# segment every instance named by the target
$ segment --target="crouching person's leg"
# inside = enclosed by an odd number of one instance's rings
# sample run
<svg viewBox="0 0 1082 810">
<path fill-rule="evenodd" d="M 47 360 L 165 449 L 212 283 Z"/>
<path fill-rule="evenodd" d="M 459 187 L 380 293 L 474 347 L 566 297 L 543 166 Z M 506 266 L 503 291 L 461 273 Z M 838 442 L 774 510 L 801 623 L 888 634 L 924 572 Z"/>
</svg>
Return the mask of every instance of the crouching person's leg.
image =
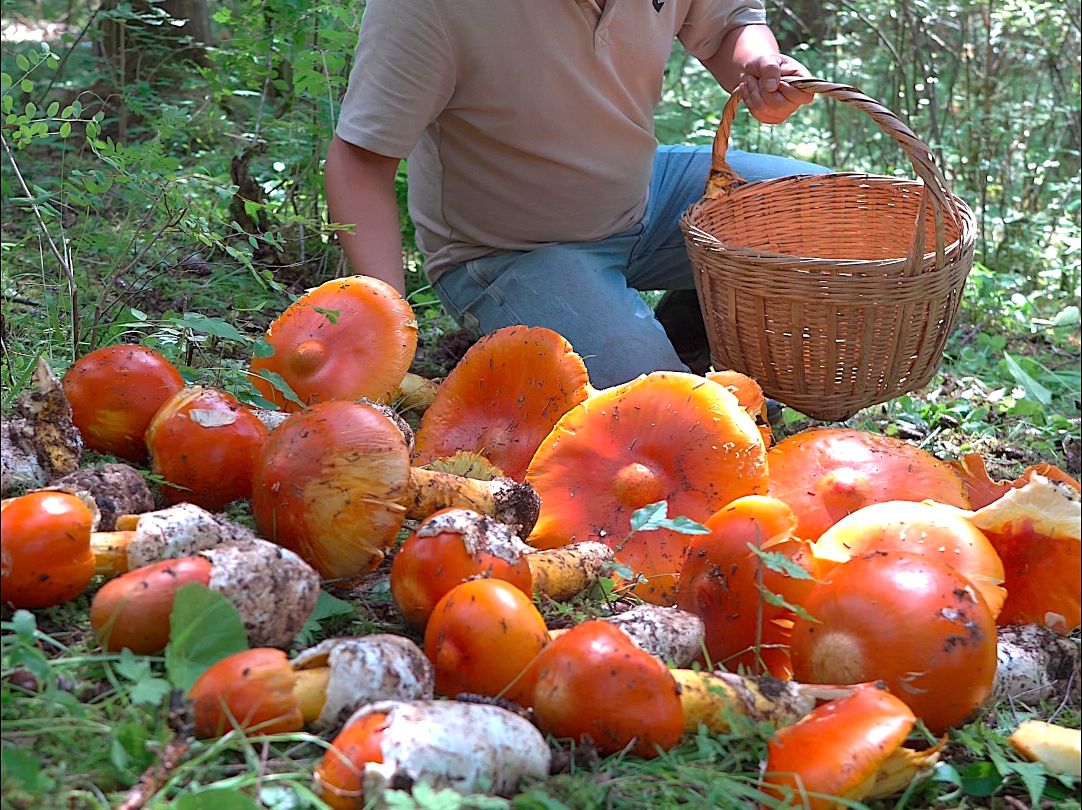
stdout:
<svg viewBox="0 0 1082 810">
<path fill-rule="evenodd" d="M 687 370 L 649 308 L 634 289 L 629 288 L 626 277 L 627 252 L 638 236 L 637 232 L 596 243 L 551 246 L 528 252 L 505 252 L 470 261 L 449 270 L 435 280 L 434 288 L 450 314 L 465 328 L 477 334 L 487 334 L 508 325 L 544 326 L 561 334 L 584 360 L 595 388 L 606 388 L 656 370 Z"/>
</svg>

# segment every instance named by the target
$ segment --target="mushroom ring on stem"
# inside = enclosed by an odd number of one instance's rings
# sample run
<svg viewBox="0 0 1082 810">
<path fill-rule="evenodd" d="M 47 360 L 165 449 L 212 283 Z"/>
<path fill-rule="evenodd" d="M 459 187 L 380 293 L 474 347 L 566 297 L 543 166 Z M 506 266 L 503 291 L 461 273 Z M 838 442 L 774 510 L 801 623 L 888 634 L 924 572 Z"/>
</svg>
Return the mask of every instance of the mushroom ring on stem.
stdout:
<svg viewBox="0 0 1082 810">
<path fill-rule="evenodd" d="M 482 481 L 411 467 L 408 448 L 400 430 L 373 406 L 357 402 L 335 401 L 318 404 L 290 417 L 270 434 L 257 463 L 251 504 L 261 535 L 297 552 L 325 577 L 344 577 L 365 574 L 375 569 L 394 542 L 405 517 L 422 519 L 444 507 L 461 506 L 492 516 L 521 533 L 532 528 L 539 506 L 537 496 L 530 486 L 506 479 Z"/>
<path fill-rule="evenodd" d="M 671 604 L 676 573 L 691 536 L 668 529 L 631 533 L 631 516 L 638 508 L 666 500 L 669 515 L 703 521 L 730 501 L 745 495 L 765 493 L 768 484 L 765 446 L 754 422 L 724 386 L 687 373 L 656 372 L 597 393 L 564 415 L 540 446 L 525 475 L 542 499 L 541 515 L 526 542 L 540 548 L 552 548 L 583 540 L 602 541 L 616 550 L 616 561 L 647 577 L 647 584 L 636 586 L 636 593 L 648 602 Z"/>
</svg>

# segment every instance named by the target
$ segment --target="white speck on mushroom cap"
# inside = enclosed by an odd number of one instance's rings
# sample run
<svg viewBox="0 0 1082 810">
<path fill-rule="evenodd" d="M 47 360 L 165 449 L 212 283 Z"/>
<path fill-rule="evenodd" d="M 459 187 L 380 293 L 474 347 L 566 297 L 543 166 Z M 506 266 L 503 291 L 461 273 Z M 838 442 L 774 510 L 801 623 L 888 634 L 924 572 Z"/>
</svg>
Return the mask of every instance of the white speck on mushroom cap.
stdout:
<svg viewBox="0 0 1082 810">
<path fill-rule="evenodd" d="M 406 637 L 390 634 L 374 634 L 365 637 L 327 639 L 299 654 L 292 663 L 295 670 L 326 666 L 330 669 L 324 705 L 313 726 L 322 730 L 338 730 L 346 718 L 365 705 L 378 701 L 432 699 L 434 692 L 434 674 L 432 664 L 417 645 Z"/>
<path fill-rule="evenodd" d="M 250 645 L 288 648 L 315 607 L 318 598 L 320 581 L 317 573 L 295 553 L 267 541 L 255 539 L 247 541 L 225 544 L 199 554 L 213 564 L 208 586 L 227 597 L 237 609 L 247 631 Z"/>
<path fill-rule="evenodd" d="M 386 790 L 403 782 L 423 782 L 435 788 L 449 787 L 464 793 L 482 791 L 509 796 L 525 778 L 541 779 L 549 774 L 551 751 L 543 736 L 532 723 L 498 706 L 434 700 L 406 702 L 386 701 L 371 704 L 355 713 L 345 725 L 373 713 L 387 714 L 382 743 L 383 763 L 365 763 L 363 785 L 366 802 L 378 797 Z"/>
<path fill-rule="evenodd" d="M 534 550 L 522 541 L 512 528 L 493 519 L 468 509 L 449 509 L 427 518 L 415 533 L 420 537 L 431 537 L 446 532 L 459 534 L 468 553 L 473 557 L 482 552 L 486 552 L 510 564 L 514 564 L 525 554 Z"/>
</svg>

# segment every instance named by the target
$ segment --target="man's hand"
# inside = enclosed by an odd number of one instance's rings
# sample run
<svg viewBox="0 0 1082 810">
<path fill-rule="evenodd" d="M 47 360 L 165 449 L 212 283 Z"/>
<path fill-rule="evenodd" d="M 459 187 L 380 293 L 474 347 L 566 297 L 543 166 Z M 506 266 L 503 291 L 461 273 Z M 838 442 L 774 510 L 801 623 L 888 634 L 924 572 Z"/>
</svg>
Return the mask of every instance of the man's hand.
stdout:
<svg viewBox="0 0 1082 810">
<path fill-rule="evenodd" d="M 799 107 L 812 101 L 814 96 L 786 84 L 785 78 L 811 78 L 810 73 L 802 64 L 784 54 L 769 53 L 754 57 L 746 63 L 739 86 L 740 93 L 750 112 L 760 122 L 766 124 L 778 124 L 783 122 Z"/>
</svg>

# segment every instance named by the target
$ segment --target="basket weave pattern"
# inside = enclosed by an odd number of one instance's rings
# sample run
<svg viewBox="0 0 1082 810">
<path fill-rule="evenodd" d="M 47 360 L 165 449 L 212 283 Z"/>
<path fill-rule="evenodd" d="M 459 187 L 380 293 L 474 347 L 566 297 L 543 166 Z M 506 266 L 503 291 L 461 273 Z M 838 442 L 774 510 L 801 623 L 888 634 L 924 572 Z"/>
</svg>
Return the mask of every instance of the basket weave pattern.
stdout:
<svg viewBox="0 0 1082 810">
<path fill-rule="evenodd" d="M 887 109 L 850 87 L 811 79 L 790 81 L 805 91 L 824 94 L 859 107 L 904 147 L 920 180 L 853 173 L 803 175 L 745 184 L 727 165 L 724 156 L 738 98 L 735 93 L 726 106 L 714 145 L 713 165 L 705 196 L 687 210 L 681 221 L 707 330 L 713 366 L 741 371 L 757 380 L 769 395 L 818 420 L 841 420 L 864 408 L 928 384 L 940 364 L 945 341 L 956 319 L 966 278 L 972 266 L 976 226 L 971 209 L 950 193 L 926 146 Z"/>
</svg>

